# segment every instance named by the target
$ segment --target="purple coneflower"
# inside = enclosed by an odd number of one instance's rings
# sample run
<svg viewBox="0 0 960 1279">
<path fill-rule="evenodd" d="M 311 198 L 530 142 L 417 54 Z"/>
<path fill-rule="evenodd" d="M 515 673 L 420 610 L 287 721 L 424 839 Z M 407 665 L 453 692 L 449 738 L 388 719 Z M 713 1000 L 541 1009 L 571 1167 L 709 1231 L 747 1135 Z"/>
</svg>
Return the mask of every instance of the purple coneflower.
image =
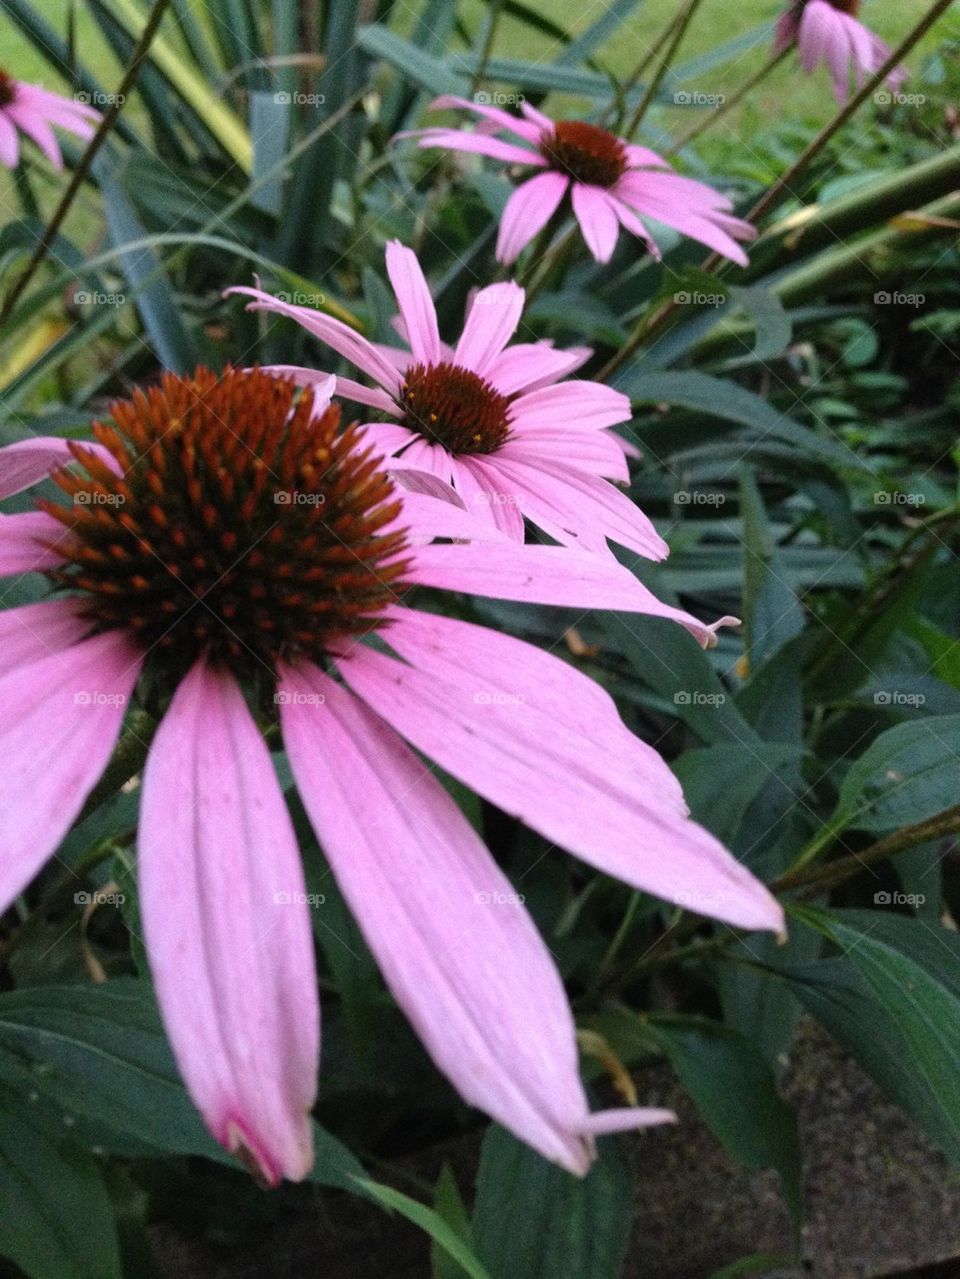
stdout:
<svg viewBox="0 0 960 1279">
<path fill-rule="evenodd" d="M 19 132 L 31 139 L 58 170 L 63 168 L 63 158 L 51 125 L 56 125 L 86 141 L 93 136 L 95 123 L 100 120 L 100 113 L 89 105 L 46 90 L 39 86 L 17 81 L 0 68 L 0 163 L 11 169 L 16 168 L 20 155 Z"/>
<path fill-rule="evenodd" d="M 802 67 L 809 74 L 823 61 L 828 65 L 837 101 L 842 104 L 849 95 L 851 70 L 858 90 L 890 57 L 891 50 L 885 43 L 858 20 L 861 0 L 798 0 L 777 20 L 775 50 L 780 51 L 796 43 Z M 901 66 L 890 73 L 886 81 L 893 92 L 899 92 L 907 74 L 906 69 Z"/>
</svg>

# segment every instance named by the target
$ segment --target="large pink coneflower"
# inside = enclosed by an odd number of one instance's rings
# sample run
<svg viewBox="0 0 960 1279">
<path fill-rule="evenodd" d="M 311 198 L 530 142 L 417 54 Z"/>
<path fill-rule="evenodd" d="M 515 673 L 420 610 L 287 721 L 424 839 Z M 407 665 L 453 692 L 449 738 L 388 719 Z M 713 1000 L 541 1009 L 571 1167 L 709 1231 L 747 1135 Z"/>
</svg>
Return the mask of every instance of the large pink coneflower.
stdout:
<svg viewBox="0 0 960 1279">
<path fill-rule="evenodd" d="M 609 428 L 631 418 L 629 398 L 608 386 L 585 380 L 561 380 L 590 356 L 583 348 L 563 352 L 543 342 L 509 344 L 521 320 L 525 291 L 511 282 L 490 285 L 474 293 L 456 349 L 441 342 L 429 287 L 413 251 L 393 241 L 386 251 L 387 269 L 398 303 L 408 351 L 373 344 L 343 322 L 311 308 L 292 305 L 256 288 L 229 289 L 253 299 L 249 309 L 268 310 L 294 319 L 377 382 L 374 389 L 338 376 L 339 393 L 378 410 L 389 420 L 366 424 L 367 437 L 396 465 L 430 471 L 455 488 L 471 511 L 520 541 L 524 536 L 524 517 L 559 542 L 607 552 L 607 538 L 656 561 L 668 555 L 667 546 L 643 512 L 611 482 L 628 480 L 624 441 Z M 277 373 L 306 385 L 327 375 L 291 366 L 274 366 Z"/>
<path fill-rule="evenodd" d="M 440 147 L 481 154 L 516 165 L 533 166 L 541 171 L 518 186 L 506 204 L 501 220 L 496 250 L 497 260 L 510 265 L 568 198 L 591 254 L 601 263 L 611 260 L 621 226 L 644 242 L 650 254 L 659 259 L 660 249 L 643 220 L 647 217 L 705 245 L 742 266 L 749 261 L 737 241 L 755 238 L 755 228 L 732 214 L 732 201 L 704 183 L 676 174 L 661 155 L 580 119 L 554 121 L 524 101 L 521 115 L 446 94 L 434 100 L 429 109 L 464 109 L 482 116 L 485 122 L 476 132 L 437 126 L 399 136 L 417 138 L 419 147 Z M 519 142 L 496 137 L 497 131 L 511 133 Z"/>
<path fill-rule="evenodd" d="M 65 835 L 107 763 L 138 684 L 162 715 L 144 770 L 138 840 L 139 899 L 147 950 L 164 1022 L 185 1082 L 215 1138 L 272 1183 L 308 1173 L 319 1053 L 319 1015 L 310 919 L 296 839 L 262 729 L 277 721 L 300 796 L 332 868 L 392 991 L 437 1063 L 461 1093 L 547 1157 L 578 1174 L 587 1170 L 596 1133 L 664 1120 L 664 1111 L 589 1112 L 578 1070 L 574 1026 L 560 979 L 531 920 L 481 840 L 417 751 L 554 842 L 634 886 L 742 927 L 782 930 L 783 912 L 767 890 L 686 812 L 678 783 L 657 754 L 628 732 L 609 697 L 587 677 L 539 649 L 476 625 L 407 607 L 404 594 L 417 584 L 540 602 L 632 609 L 674 618 L 707 642 L 712 629 L 658 602 L 620 564 L 563 547 L 523 547 L 481 524 L 482 544 L 468 542 L 477 522 L 452 502 L 396 489 L 355 426 L 342 431 L 325 387 L 296 399 L 293 385 L 251 369 L 175 378 L 112 408 L 112 424 L 94 426 L 96 446 L 46 439 L 0 451 L 0 495 L 51 473 L 71 503 L 40 501 L 35 512 L 0 516 L 0 573 L 45 572 L 56 588 L 50 598 L 0 613 L 0 906 L 21 893 Z"/>
<path fill-rule="evenodd" d="M 17 81 L 0 68 L 0 163 L 11 169 L 17 167 L 20 152 L 18 136 L 21 132 L 35 143 L 58 170 L 63 168 L 63 158 L 51 125 L 56 125 L 85 140 L 93 136 L 95 123 L 100 120 L 100 113 L 89 105 L 46 90 L 39 86 Z"/>
<path fill-rule="evenodd" d="M 778 19 L 774 48 L 780 52 L 796 42 L 801 64 L 809 74 L 823 61 L 828 65 L 837 101 L 843 103 L 849 95 L 851 71 L 858 90 L 890 57 L 891 49 L 858 20 L 861 0 L 798 0 Z M 908 72 L 901 66 L 890 73 L 886 81 L 893 92 L 899 92 Z"/>
</svg>

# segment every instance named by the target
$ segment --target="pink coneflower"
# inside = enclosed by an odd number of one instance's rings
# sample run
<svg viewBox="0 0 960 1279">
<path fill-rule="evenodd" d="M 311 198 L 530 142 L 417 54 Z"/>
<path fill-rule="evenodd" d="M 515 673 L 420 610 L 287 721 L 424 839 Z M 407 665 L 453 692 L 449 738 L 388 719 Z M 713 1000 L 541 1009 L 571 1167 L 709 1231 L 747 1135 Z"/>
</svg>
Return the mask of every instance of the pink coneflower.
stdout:
<svg viewBox="0 0 960 1279">
<path fill-rule="evenodd" d="M 541 650 L 483 627 L 408 607 L 402 601 L 410 586 L 424 585 L 540 602 L 628 608 L 674 618 L 706 641 L 712 629 L 658 602 L 620 564 L 563 547 L 522 547 L 483 525 L 484 545 L 466 542 L 477 523 L 455 503 L 395 489 L 355 426 L 342 430 L 326 388 L 295 401 L 293 385 L 254 370 L 178 377 L 112 408 L 113 425 L 95 425 L 96 449 L 77 443 L 46 441 L 18 447 L 12 482 L 0 452 L 3 493 L 49 472 L 73 503 L 40 502 L 36 512 L 0 516 L 0 573 L 47 572 L 57 589 L 50 599 L 0 613 L 0 904 L 8 906 L 63 838 L 105 766 L 138 683 L 163 713 L 144 771 L 138 841 L 139 900 L 148 953 L 165 1025 L 185 1082 L 215 1138 L 272 1183 L 308 1173 L 320 1024 L 310 922 L 295 834 L 262 730 L 276 721 L 302 801 L 333 870 L 392 991 L 437 1063 L 461 1093 L 547 1157 L 578 1174 L 587 1170 L 596 1133 L 661 1121 L 666 1113 L 637 1110 L 590 1114 L 579 1076 L 573 1020 L 548 950 L 487 849 L 417 751 L 582 859 L 638 887 L 743 927 L 781 930 L 783 911 L 762 885 L 686 813 L 678 783 L 657 754 L 628 732 L 609 697 L 586 676 Z"/>
<path fill-rule="evenodd" d="M 19 158 L 19 143 L 18 130 L 35 142 L 57 170 L 63 168 L 63 158 L 51 126 L 56 125 L 87 141 L 94 134 L 94 123 L 100 120 L 100 113 L 90 106 L 51 92 L 40 87 L 15 80 L 0 68 L 0 163 L 11 169 L 17 166 Z"/>
<path fill-rule="evenodd" d="M 778 19 L 774 49 L 779 52 L 796 42 L 801 64 L 809 74 L 822 62 L 828 64 L 837 101 L 843 103 L 848 98 L 851 70 L 858 90 L 890 57 L 891 49 L 857 19 L 861 0 L 798 0 Z M 886 81 L 893 92 L 899 92 L 907 74 L 906 69 L 901 67 L 891 72 Z"/>
<path fill-rule="evenodd" d="M 487 123 L 474 132 L 437 126 L 401 135 L 418 138 L 420 147 L 441 147 L 484 155 L 510 163 L 536 167 L 542 171 L 516 188 L 503 211 L 496 249 L 497 261 L 510 264 L 546 225 L 567 196 L 592 256 L 601 263 L 611 260 L 621 226 L 640 238 L 657 260 L 661 251 L 641 218 L 648 218 L 672 228 L 744 266 L 749 259 L 736 242 L 756 237 L 752 225 L 732 215 L 732 201 L 706 184 L 674 173 L 667 161 L 653 151 L 634 144 L 588 122 L 572 120 L 553 121 L 527 103 L 521 103 L 522 119 L 498 108 L 446 94 L 434 100 L 429 109 L 464 109 L 482 116 Z M 523 145 L 496 137 L 497 130 L 513 134 Z"/>
<path fill-rule="evenodd" d="M 657 561 L 669 551 L 649 520 L 610 480 L 628 480 L 623 441 L 608 428 L 631 418 L 629 398 L 610 387 L 584 380 L 558 381 L 590 355 L 582 349 L 562 352 L 543 342 L 508 345 L 520 322 L 525 294 L 515 283 L 494 284 L 476 291 L 455 350 L 440 341 L 432 296 L 414 252 L 394 241 L 386 249 L 387 270 L 396 296 L 409 351 L 375 345 L 339 320 L 312 309 L 291 305 L 256 288 L 229 289 L 252 298 L 251 307 L 289 316 L 373 378 L 379 386 L 372 388 L 338 377 L 339 393 L 380 410 L 390 421 L 366 424 L 367 436 L 394 465 L 430 471 L 453 486 L 471 510 L 517 540 L 524 540 L 524 516 L 558 542 L 607 552 L 607 538 Z M 309 369 L 277 365 L 276 372 L 306 385 L 322 375 Z"/>
</svg>

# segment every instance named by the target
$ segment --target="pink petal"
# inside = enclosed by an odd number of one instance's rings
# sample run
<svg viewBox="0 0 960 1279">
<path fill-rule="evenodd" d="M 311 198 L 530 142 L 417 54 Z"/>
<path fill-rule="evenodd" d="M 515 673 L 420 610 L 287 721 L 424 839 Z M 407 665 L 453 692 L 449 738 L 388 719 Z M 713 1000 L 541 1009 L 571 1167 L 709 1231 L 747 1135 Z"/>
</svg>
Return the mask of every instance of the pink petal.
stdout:
<svg viewBox="0 0 960 1279">
<path fill-rule="evenodd" d="M 293 382 L 296 386 L 313 388 L 315 396 L 314 413 L 322 412 L 329 404 L 334 395 L 375 408 L 395 416 L 399 410 L 394 400 L 383 389 L 367 387 L 350 379 L 301 366 L 276 364 L 259 366 L 262 371 Z"/>
<path fill-rule="evenodd" d="M 590 1121 L 579 1075 L 574 1028 L 563 987 L 545 947 L 513 889 L 456 805 L 414 754 L 372 713 L 317 668 L 285 669 L 282 688 L 289 700 L 280 707 L 283 734 L 300 793 L 338 882 L 393 993 L 435 1061 L 467 1101 L 485 1111 L 549 1159 L 580 1175 L 586 1171 L 593 1149 L 581 1136 Z"/>
<path fill-rule="evenodd" d="M 77 601 L 65 598 L 59 598 L 0 611 L 0 677 L 18 667 L 73 646 L 90 633 L 93 624 L 80 616 Z"/>
<path fill-rule="evenodd" d="M 669 162 L 657 153 L 645 147 L 630 143 L 624 142 L 629 168 L 660 168 L 669 170 L 671 166 Z"/>
<path fill-rule="evenodd" d="M 525 296 L 524 290 L 511 281 L 488 286 L 478 291 L 466 316 L 463 331 L 456 347 L 455 357 L 457 364 L 485 377 L 489 369 L 500 355 L 516 331 L 522 315 Z"/>
<path fill-rule="evenodd" d="M 254 1165 L 268 1184 L 305 1178 L 313 1163 L 311 1108 L 315 1099 L 319 1049 L 319 1017 L 311 927 L 296 837 L 263 739 L 233 678 L 197 663 L 180 684 L 153 743 L 144 775 L 138 858 L 140 904 L 150 964 L 167 1032 L 186 1085 L 216 1140 Z"/>
<path fill-rule="evenodd" d="M 523 514 L 514 494 L 504 492 L 496 467 L 488 464 L 485 458 L 466 456 L 455 460 L 453 468 L 454 483 L 466 506 L 479 519 L 490 523 L 513 541 L 524 542 L 524 525 Z"/>
<path fill-rule="evenodd" d="M 521 112 L 525 118 L 537 126 L 540 131 L 541 138 L 544 132 L 551 133 L 554 131 L 554 121 L 540 111 L 527 101 L 523 101 L 520 105 Z"/>
<path fill-rule="evenodd" d="M 385 457 L 391 456 L 419 438 L 416 434 L 407 428 L 392 422 L 363 424 L 364 443 L 372 445 Z"/>
<path fill-rule="evenodd" d="M 395 397 L 399 393 L 400 375 L 365 337 L 339 320 L 311 308 L 288 304 L 259 289 L 237 286 L 224 290 L 224 296 L 239 294 L 253 299 L 246 308 L 252 311 L 263 310 L 283 315 L 294 320 L 374 379 Z"/>
<path fill-rule="evenodd" d="M 792 6 L 779 16 L 776 24 L 773 49 L 774 53 L 782 52 L 793 43 L 797 35 L 797 10 Z"/>
<path fill-rule="evenodd" d="M 471 132 L 449 128 L 429 128 L 415 132 L 419 148 L 440 147 L 462 152 L 480 154 L 512 164 L 532 165 L 543 168 L 547 161 L 538 153 L 480 132 Z"/>
<path fill-rule="evenodd" d="M 0 498 L 5 498 L 22 491 L 48 476 L 51 472 L 75 460 L 70 450 L 70 441 L 60 437 L 39 437 L 15 442 L 0 449 Z M 116 471 L 116 461 L 107 449 L 94 441 L 82 441 L 84 448 L 91 450 Z"/>
<path fill-rule="evenodd" d="M 611 259 L 615 247 L 619 229 L 619 222 L 607 192 L 603 189 L 575 181 L 572 188 L 572 202 L 574 212 L 590 252 L 597 261 L 605 263 Z"/>
<path fill-rule="evenodd" d="M 405 326 L 407 336 L 415 361 L 430 364 L 440 362 L 440 340 L 435 309 L 429 288 L 417 258 L 413 251 L 395 240 L 388 243 L 386 250 L 387 271 Z"/>
<path fill-rule="evenodd" d="M 625 394 L 603 384 L 582 380 L 575 380 L 545 387 L 521 395 L 514 402 L 511 409 L 511 426 L 519 434 L 530 428 L 543 426 L 553 428 L 566 424 L 581 429 L 602 429 L 629 421 L 632 416 L 630 400 Z"/>
<path fill-rule="evenodd" d="M 593 350 L 586 347 L 577 347 L 562 351 L 554 349 L 552 345 L 543 341 L 532 343 L 517 343 L 507 347 L 488 369 L 487 378 L 501 394 L 512 395 L 522 392 L 528 392 L 553 383 L 573 372 L 589 360 Z"/>
<path fill-rule="evenodd" d="M 24 513 L 9 515 L 0 514 L 0 577 L 18 575 L 31 572 L 42 572 L 62 564 L 63 556 L 56 547 L 70 537 L 69 531 L 57 520 L 43 512 L 32 511 Z"/>
<path fill-rule="evenodd" d="M 391 468 L 410 468 L 431 473 L 449 485 L 452 475 L 452 457 L 443 445 L 432 443 L 421 437 L 414 436 L 413 441 L 404 450 L 402 456 L 391 458 Z"/>
<path fill-rule="evenodd" d="M 44 118 L 35 111 L 25 107 L 20 101 L 16 101 L 5 109 L 9 119 L 40 148 L 55 169 L 59 170 L 63 169 L 63 158 L 55 136 L 50 126 Z"/>
<path fill-rule="evenodd" d="M 683 625 L 705 648 L 716 645 L 715 630 L 723 625 L 736 624 L 736 619 L 726 617 L 708 626 L 688 613 L 659 601 L 631 572 L 612 558 L 561 546 L 503 544 L 494 557 L 484 545 L 438 545 L 415 548 L 407 580 L 439 589 L 478 594 L 491 598 L 584 609 L 596 608 L 639 613 L 667 618 Z"/>
<path fill-rule="evenodd" d="M 540 128 L 519 117 L 515 116 L 504 110 L 491 105 L 481 104 L 458 96 L 446 94 L 436 98 L 429 106 L 430 111 L 450 109 L 470 111 L 497 124 L 500 128 L 510 131 L 523 140 L 538 145 L 541 133 Z"/>
<path fill-rule="evenodd" d="M 0 163 L 12 170 L 16 168 L 19 160 L 19 135 L 13 123 L 9 118 L 5 109 L 0 109 Z"/>
<path fill-rule="evenodd" d="M 48 613 L 42 623 L 34 613 L 30 620 L 38 631 L 34 659 L 27 657 L 0 677 L 0 756 L 5 761 L 0 783 L 0 912 L 22 891 L 63 839 L 110 759 L 142 662 L 142 655 L 119 630 L 103 633 L 50 654 L 45 645 L 57 630 Z"/>
<path fill-rule="evenodd" d="M 646 558 L 658 561 L 667 558 L 669 549 L 648 518 L 630 499 L 606 480 L 578 470 L 559 460 L 550 461 L 537 457 L 527 459 L 517 458 L 515 448 L 512 457 L 507 457 L 502 450 L 490 460 L 499 474 L 502 486 L 518 501 L 525 517 L 564 545 L 581 545 L 584 549 L 608 553 L 606 539 L 630 548 Z"/>
<path fill-rule="evenodd" d="M 629 472 L 625 456 L 624 441 L 612 431 L 580 430 L 564 425 L 556 428 L 542 427 L 528 428 L 509 439 L 498 451 L 497 458 L 518 460 L 536 466 L 543 462 L 560 462 L 567 466 L 619 482 L 628 482 Z"/>
<path fill-rule="evenodd" d="M 522 251 L 540 232 L 558 208 L 570 184 L 570 179 L 560 173 L 550 172 L 535 176 L 520 184 L 511 195 L 502 214 L 495 254 L 497 261 L 508 265 L 513 263 Z"/>
<path fill-rule="evenodd" d="M 642 890 L 737 926 L 783 932 L 783 911 L 771 894 L 704 829 L 683 816 L 667 766 L 582 688 L 584 676 L 522 642 L 452 619 L 395 610 L 387 641 L 407 665 L 360 645 L 338 667 L 354 691 L 425 755 L 505 811 L 598 868 Z"/>
</svg>

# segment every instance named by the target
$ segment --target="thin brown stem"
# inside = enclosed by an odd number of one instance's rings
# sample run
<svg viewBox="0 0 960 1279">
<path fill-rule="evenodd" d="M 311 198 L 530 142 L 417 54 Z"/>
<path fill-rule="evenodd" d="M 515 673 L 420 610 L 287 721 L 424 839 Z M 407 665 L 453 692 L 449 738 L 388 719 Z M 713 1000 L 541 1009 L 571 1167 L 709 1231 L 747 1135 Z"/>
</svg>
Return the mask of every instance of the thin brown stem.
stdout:
<svg viewBox="0 0 960 1279">
<path fill-rule="evenodd" d="M 703 134 L 734 107 L 776 67 L 787 57 L 791 50 L 789 45 L 771 58 L 731 96 L 726 98 L 714 111 L 706 114 L 694 127 L 683 134 L 663 154 L 667 157 L 671 157 Z"/>
<path fill-rule="evenodd" d="M 625 135 L 629 140 L 633 137 L 651 104 L 662 82 L 685 35 L 690 22 L 701 0 L 687 0 L 687 4 L 675 21 L 671 37 L 664 53 L 625 131 Z"/>
</svg>

